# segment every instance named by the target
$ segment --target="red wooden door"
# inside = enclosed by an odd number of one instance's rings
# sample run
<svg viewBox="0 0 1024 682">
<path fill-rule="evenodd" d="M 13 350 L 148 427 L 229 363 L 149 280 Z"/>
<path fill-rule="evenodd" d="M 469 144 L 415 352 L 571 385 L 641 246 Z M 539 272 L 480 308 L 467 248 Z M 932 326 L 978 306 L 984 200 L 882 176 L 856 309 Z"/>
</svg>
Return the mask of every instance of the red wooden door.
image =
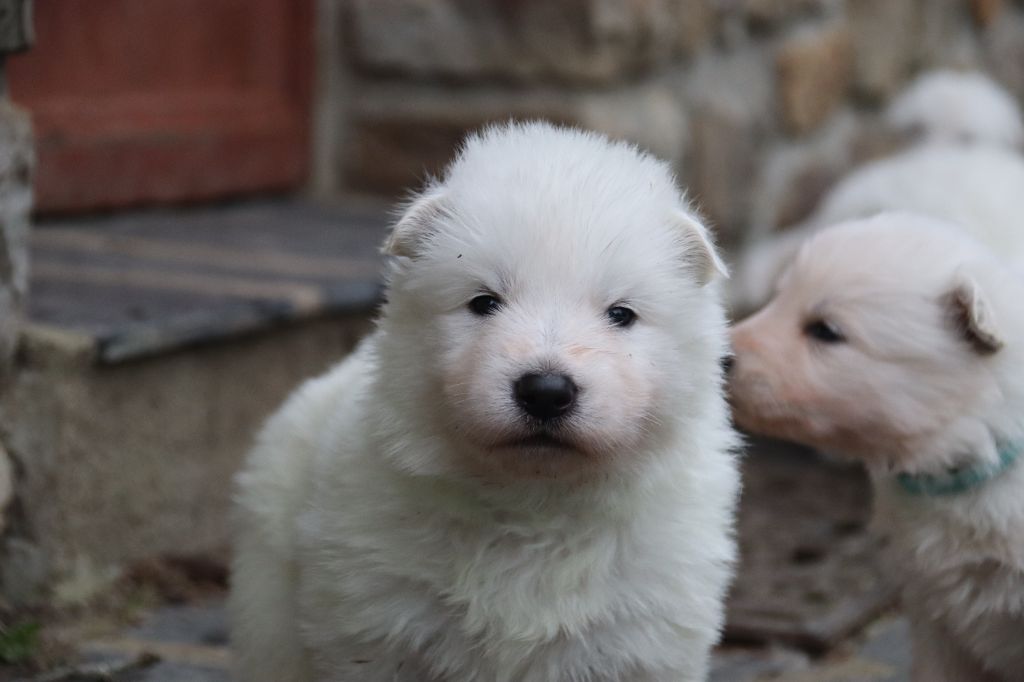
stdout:
<svg viewBox="0 0 1024 682">
<path fill-rule="evenodd" d="M 36 206 L 43 212 L 63 212 L 153 202 L 193 201 L 254 191 L 292 188 L 303 180 L 308 164 L 309 94 L 312 72 L 312 0 L 36 0 L 35 7 L 36 44 L 30 52 L 10 58 L 7 68 L 11 97 L 32 112 L 37 138 Z"/>
</svg>

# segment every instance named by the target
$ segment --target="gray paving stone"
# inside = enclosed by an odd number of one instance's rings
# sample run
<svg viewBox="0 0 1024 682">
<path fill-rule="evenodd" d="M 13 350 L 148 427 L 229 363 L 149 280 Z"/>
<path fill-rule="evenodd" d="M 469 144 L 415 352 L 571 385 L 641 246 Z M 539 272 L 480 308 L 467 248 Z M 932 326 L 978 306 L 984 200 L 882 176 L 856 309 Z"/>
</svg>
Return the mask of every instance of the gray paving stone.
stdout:
<svg viewBox="0 0 1024 682">
<path fill-rule="evenodd" d="M 198 605 L 170 606 L 158 610 L 148 617 L 138 626 L 126 632 L 124 636 L 135 639 L 213 646 L 226 645 L 228 637 L 228 625 L 223 603 L 218 602 L 210 604 Z"/>
<path fill-rule="evenodd" d="M 910 666 L 911 654 L 908 628 L 905 619 L 894 617 L 886 617 L 868 627 L 860 636 L 858 640 L 844 644 L 842 648 L 848 648 L 848 654 L 833 653 L 805 670 L 790 672 L 767 678 L 777 682 L 907 682 L 910 678 Z"/>
<path fill-rule="evenodd" d="M 877 661 L 892 666 L 896 672 L 890 679 L 891 682 L 900 682 L 908 678 L 911 661 L 911 640 L 908 622 L 901 618 L 892 618 L 880 621 L 868 629 L 865 640 L 860 649 L 859 655 L 864 658 Z"/>
<path fill-rule="evenodd" d="M 810 667 L 808 656 L 802 652 L 783 648 L 733 648 L 715 651 L 712 658 L 712 666 L 709 682 L 753 682 L 791 672 L 805 670 Z"/>
<path fill-rule="evenodd" d="M 231 678 L 230 674 L 227 670 L 208 668 L 166 661 L 162 661 L 144 670 L 136 671 L 116 677 L 114 682 L 230 682 Z"/>
</svg>

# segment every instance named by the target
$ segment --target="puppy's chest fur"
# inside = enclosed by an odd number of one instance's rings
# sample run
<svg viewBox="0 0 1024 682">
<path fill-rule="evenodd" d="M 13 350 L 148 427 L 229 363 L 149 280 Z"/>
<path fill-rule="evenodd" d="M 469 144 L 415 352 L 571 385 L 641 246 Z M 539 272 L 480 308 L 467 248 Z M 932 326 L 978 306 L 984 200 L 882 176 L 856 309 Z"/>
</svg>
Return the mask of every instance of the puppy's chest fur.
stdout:
<svg viewBox="0 0 1024 682">
<path fill-rule="evenodd" d="M 1003 479 L 991 483 L 977 491 L 957 496 L 931 498 L 913 497 L 881 488 L 878 496 L 876 525 L 887 530 L 890 542 L 886 557 L 891 566 L 890 575 L 901 576 L 904 601 L 913 617 L 939 623 L 979 660 L 1005 674 L 1017 675 L 1024 667 L 1024 561 L 1024 467 L 1018 467 Z"/>
<path fill-rule="evenodd" d="M 300 519 L 299 597 L 312 650 L 328 652 L 324 670 L 340 670 L 355 661 L 399 661 L 410 679 L 538 680 L 545 679 L 620 679 L 643 659 L 654 668 L 691 667 L 696 676 L 705 662 L 687 646 L 717 630 L 718 609 L 708 608 L 703 615 L 692 616 L 694 609 L 678 609 L 679 602 L 712 602 L 719 595 L 714 575 L 725 569 L 729 549 L 723 545 L 720 558 L 709 552 L 704 566 L 690 558 L 681 543 L 686 529 L 673 508 L 618 518 L 586 507 L 562 516 L 529 518 L 466 508 L 457 496 L 441 491 L 394 490 L 389 498 L 382 480 L 362 480 L 350 470 L 341 488 L 321 484 Z M 665 659 L 665 642 L 676 643 L 669 651 L 685 660 Z M 679 622 L 679 613 L 690 614 L 692 622 Z M 601 669 L 608 677 L 590 674 Z M 364 464 L 356 470 L 374 471 Z"/>
</svg>

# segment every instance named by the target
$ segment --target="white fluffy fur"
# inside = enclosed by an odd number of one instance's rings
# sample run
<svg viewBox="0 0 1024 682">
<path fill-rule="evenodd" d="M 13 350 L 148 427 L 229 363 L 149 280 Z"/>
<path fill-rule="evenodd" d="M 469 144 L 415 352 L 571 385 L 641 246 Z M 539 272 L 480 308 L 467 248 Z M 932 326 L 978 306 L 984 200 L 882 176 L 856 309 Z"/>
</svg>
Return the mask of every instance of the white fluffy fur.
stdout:
<svg viewBox="0 0 1024 682">
<path fill-rule="evenodd" d="M 914 679 L 919 682 L 1017 682 L 1024 671 L 1024 459 L 999 477 L 969 492 L 941 497 L 911 496 L 896 486 L 894 473 L 944 473 L 948 467 L 995 462 L 999 445 L 1024 441 L 1024 279 L 953 225 L 907 213 L 886 213 L 824 230 L 805 244 L 781 279 L 778 293 L 766 308 L 733 329 L 735 360 L 730 386 L 737 421 L 745 427 L 858 458 L 867 465 L 875 480 L 877 529 L 889 536 L 889 573 L 903 588 L 904 604 L 913 625 Z M 842 343 L 825 343 L 807 332 L 809 323 L 825 321 L 846 337 Z"/>
<path fill-rule="evenodd" d="M 493 128 L 469 139 L 445 176 L 410 203 L 387 245 L 392 254 L 388 298 L 377 330 L 350 359 L 299 389 L 267 426 L 239 479 L 237 544 L 230 606 L 239 679 L 249 682 L 364 681 L 499 681 L 702 680 L 723 620 L 722 600 L 735 562 L 732 518 L 738 484 L 732 449 L 735 443 L 721 389 L 719 360 L 725 349 L 724 316 L 712 281 L 718 260 L 704 230 L 686 207 L 666 166 L 628 146 L 585 133 L 532 123 Z M 568 372 L 580 387 L 578 410 L 556 431 L 570 449 L 515 444 L 532 431 L 511 396 L 511 381 L 541 366 Z M 504 305 L 491 317 L 476 316 L 466 303 L 483 290 L 499 295 Z M 611 327 L 604 315 L 609 305 L 634 308 L 639 320 L 630 328 Z"/>
<path fill-rule="evenodd" d="M 920 136 L 929 141 L 956 143 L 965 142 L 1011 148 L 1024 146 L 1024 125 L 1018 105 L 1012 95 L 983 73 L 940 70 L 927 72 L 920 76 L 892 102 L 885 112 L 885 121 L 895 130 Z"/>
<path fill-rule="evenodd" d="M 1003 139 L 1008 145 L 1020 132 L 1020 113 L 1010 95 L 981 75 L 941 72 L 925 75 L 895 102 L 888 117 L 907 124 L 916 123 L 924 133 L 923 143 L 893 156 L 867 164 L 851 173 L 829 192 L 812 215 L 804 223 L 786 229 L 783 233 L 756 241 L 741 254 L 730 288 L 731 307 L 742 313 L 754 310 L 770 298 L 776 280 L 804 241 L 820 229 L 844 220 L 869 216 L 884 210 L 906 210 L 956 222 L 1001 253 L 1024 257 L 1024 230 L 1019 228 L 1024 209 L 1024 160 L 1014 148 L 995 144 Z M 991 136 L 965 133 L 954 135 L 945 132 L 964 129 L 991 132 Z"/>
<path fill-rule="evenodd" d="M 1024 159 L 1014 152 L 993 148 L 963 146 L 927 145 L 864 166 L 843 179 L 827 196 L 807 221 L 778 235 L 755 244 L 743 254 L 732 283 L 731 295 L 734 308 L 741 311 L 752 311 L 769 299 L 778 278 L 803 243 L 819 230 L 843 220 L 870 216 L 885 210 L 906 210 L 942 219 L 952 220 L 1011 259 L 1024 260 L 1024 231 L 1021 227 L 1024 205 Z"/>
</svg>

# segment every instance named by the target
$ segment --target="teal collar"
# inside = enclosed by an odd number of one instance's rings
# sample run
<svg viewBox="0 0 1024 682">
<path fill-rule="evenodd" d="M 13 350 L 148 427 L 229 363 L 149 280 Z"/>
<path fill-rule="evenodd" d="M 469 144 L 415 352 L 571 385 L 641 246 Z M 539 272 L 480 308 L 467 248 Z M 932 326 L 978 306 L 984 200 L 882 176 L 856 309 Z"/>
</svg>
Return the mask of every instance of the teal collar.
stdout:
<svg viewBox="0 0 1024 682">
<path fill-rule="evenodd" d="M 936 497 L 956 495 L 976 488 L 996 478 L 1007 471 L 1017 460 L 1024 451 L 1024 441 L 1005 446 L 999 450 L 999 462 L 971 467 L 953 468 L 942 474 L 917 474 L 901 473 L 896 478 L 896 482 L 903 491 L 912 495 Z"/>
</svg>

